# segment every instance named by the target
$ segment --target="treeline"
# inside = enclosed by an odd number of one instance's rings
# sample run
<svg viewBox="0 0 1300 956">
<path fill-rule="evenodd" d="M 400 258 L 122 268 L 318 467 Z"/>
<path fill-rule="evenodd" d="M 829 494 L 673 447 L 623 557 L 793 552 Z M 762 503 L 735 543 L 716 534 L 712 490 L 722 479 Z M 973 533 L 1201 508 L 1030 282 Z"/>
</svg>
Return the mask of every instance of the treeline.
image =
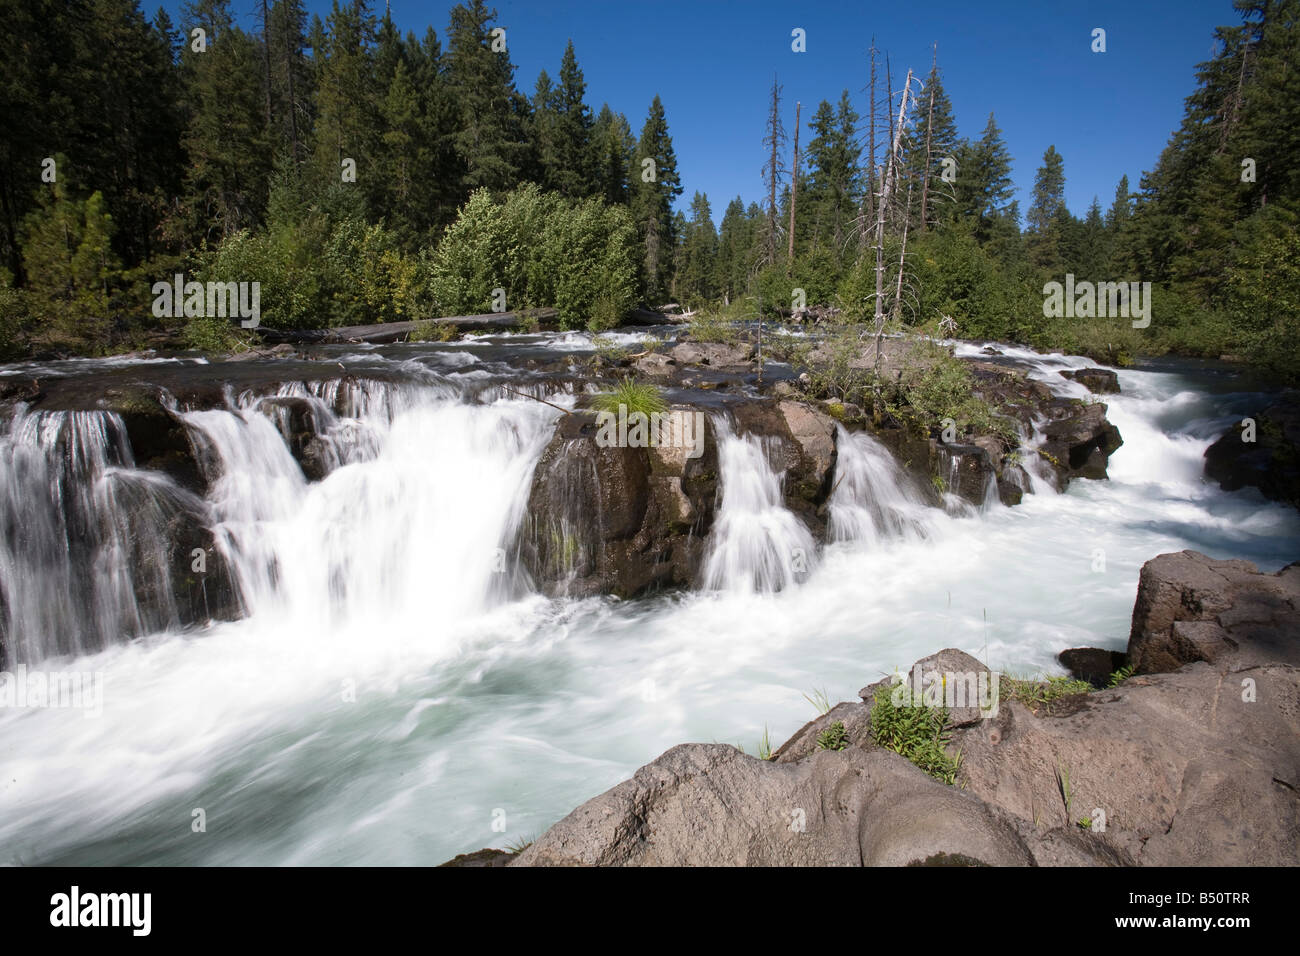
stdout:
<svg viewBox="0 0 1300 956">
<path fill-rule="evenodd" d="M 1011 157 L 992 113 L 978 136 L 960 135 L 937 61 L 922 80 L 887 76 L 873 48 L 868 96 L 861 116 L 848 92 L 817 105 L 802 133 L 797 163 L 782 121 L 790 112 L 775 81 L 765 139 L 766 203 L 730 202 L 716 231 L 707 195 L 694 194 L 689 218 L 678 215 L 674 295 L 692 305 L 743 302 L 732 314 L 795 311 L 799 296 L 855 320 L 873 316 L 878 297 L 890 322 L 953 330 L 963 337 L 999 339 L 1093 354 L 1113 360 L 1170 350 L 1205 355 L 1238 354 L 1292 378 L 1300 374 L 1300 244 L 1295 227 L 1300 206 L 1300 2 L 1296 0 L 1236 0 L 1242 23 L 1217 29 L 1213 59 L 1199 65 L 1183 123 L 1136 191 L 1124 176 L 1106 205 L 1096 196 L 1081 219 L 1065 206 L 1066 159 L 1049 145 L 1035 176 L 1031 206 L 1023 212 L 1012 198 Z M 1152 282 L 1151 325 L 1138 331 L 1124 318 L 1045 318 L 1043 286 L 1068 274 L 1083 282 Z M 885 273 L 877 296 L 878 246 Z M 907 87 L 901 128 L 896 114 Z M 789 231 L 794 196 L 793 244 Z"/>
<path fill-rule="evenodd" d="M 10 0 L 0 47 L 0 106 L 6 121 L 0 137 L 0 345 L 92 351 L 167 340 L 175 321 L 152 317 L 150 287 L 183 271 L 189 278 L 261 282 L 264 326 L 315 326 L 425 316 L 447 311 L 434 292 L 449 287 L 433 247 L 477 189 L 498 197 L 528 182 L 555 196 L 547 211 L 570 240 L 616 242 L 601 266 L 567 277 L 569 320 L 594 307 L 615 321 L 639 299 L 663 301 L 672 276 L 673 204 L 681 189 L 663 105 L 656 96 L 637 138 L 626 116 L 605 106 L 593 112 L 573 45 L 564 50 L 554 79 L 543 70 L 530 97 L 517 89 L 506 34 L 482 0 L 454 6 L 446 33 L 401 34 L 387 15 L 378 20 L 366 0 L 335 1 L 328 17 L 308 19 L 301 0 L 261 0 L 255 33 L 236 26 L 229 0 L 200 0 L 185 7 L 181 24 L 161 10 L 149 22 L 134 0 Z M 230 323 L 196 321 L 188 329 L 193 343 L 222 348 L 236 332 Z M 453 306 L 486 312 L 494 303 L 459 296 Z M 572 292 L 608 284 L 602 301 L 574 298 Z M 533 304 L 526 289 L 506 289 L 510 306 Z M 575 237 L 578 228 L 600 229 L 595 236 Z"/>
<path fill-rule="evenodd" d="M 655 97 L 637 136 L 627 118 L 605 106 L 593 112 L 572 43 L 526 95 L 517 88 L 505 30 L 481 0 L 454 6 L 445 34 L 403 35 L 364 0 L 336 1 L 327 18 L 307 17 L 300 0 L 260 0 L 255 32 L 235 26 L 228 0 L 199 0 L 174 25 L 162 10 L 148 22 L 134 0 L 10 0 L 0 53 L 0 349 L 98 351 L 174 341 L 177 320 L 150 313 L 151 285 L 180 273 L 201 280 L 261 282 L 263 325 L 285 327 L 336 325 L 490 310 L 553 304 L 567 325 L 610 326 L 636 304 L 673 300 L 740 318 L 800 312 L 1085 352 L 1112 360 L 1171 349 L 1205 355 L 1238 354 L 1294 377 L 1300 367 L 1294 342 L 1300 318 L 1300 143 L 1300 0 L 1235 0 L 1240 23 L 1216 29 L 1216 51 L 1199 67 L 1182 124 L 1136 190 L 1124 177 L 1107 203 L 1097 196 L 1081 219 L 1064 205 L 1067 157 L 1047 146 L 1026 211 L 1013 200 L 1010 154 L 993 114 L 978 133 L 959 131 L 937 59 L 924 75 L 899 75 L 872 44 L 866 94 L 798 106 L 797 121 L 774 78 L 761 145 L 765 188 L 761 202 L 729 201 L 716 228 L 709 196 L 696 192 L 686 212 L 672 209 L 683 188 L 662 102 Z M 1046 317 L 1043 286 L 1069 274 L 1081 282 L 1151 282 L 1150 326 L 1136 330 L 1125 318 Z M 185 324 L 190 344 L 224 349 L 241 333 L 233 322 L 199 318 Z"/>
</svg>

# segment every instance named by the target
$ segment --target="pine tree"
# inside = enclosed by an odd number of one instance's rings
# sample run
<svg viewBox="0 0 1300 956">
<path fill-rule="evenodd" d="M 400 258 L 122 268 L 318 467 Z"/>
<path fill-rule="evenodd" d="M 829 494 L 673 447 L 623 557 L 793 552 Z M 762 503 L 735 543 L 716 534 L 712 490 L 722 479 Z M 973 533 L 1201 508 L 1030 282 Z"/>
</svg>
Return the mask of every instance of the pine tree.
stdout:
<svg viewBox="0 0 1300 956">
<path fill-rule="evenodd" d="M 556 122 L 556 161 L 549 176 L 554 188 L 569 198 L 584 198 L 595 193 L 595 165 L 592 139 L 593 123 L 591 112 L 585 101 L 586 83 L 576 59 L 573 45 L 570 39 L 563 56 L 555 98 Z"/>
<path fill-rule="evenodd" d="M 636 147 L 632 187 L 631 208 L 643 245 L 642 281 L 644 294 L 649 302 L 661 301 L 671 288 L 673 252 L 676 247 L 672 210 L 672 204 L 682 191 L 674 152 L 661 99 L 655 95 Z"/>
<path fill-rule="evenodd" d="M 953 189 L 943 178 L 945 167 L 944 161 L 951 158 L 959 139 L 951 102 L 942 84 L 942 75 L 936 60 L 928 77 L 917 110 L 917 128 L 911 137 L 908 164 L 914 179 L 920 181 L 920 194 L 916 226 L 923 232 L 933 222 L 951 218 Z M 936 203 L 941 211 L 935 212 Z"/>
<path fill-rule="evenodd" d="M 1043 164 L 1036 173 L 1032 202 L 1027 215 L 1028 233 L 1026 238 L 1031 258 L 1037 266 L 1055 272 L 1062 263 L 1063 219 L 1065 178 L 1063 157 L 1050 145 L 1043 156 Z"/>
<path fill-rule="evenodd" d="M 681 300 L 690 305 L 699 305 L 712 300 L 716 297 L 716 279 L 718 248 L 718 237 L 711 216 L 711 210 L 707 195 L 697 191 L 692 198 L 689 220 L 686 225 L 683 244 L 684 250 L 684 265 L 678 276 L 678 289 Z"/>
<path fill-rule="evenodd" d="M 276 0 L 271 6 L 264 38 L 270 61 L 272 111 L 275 135 L 294 163 L 302 162 L 306 154 L 305 145 L 310 139 L 312 124 L 311 104 L 314 98 L 312 86 L 310 65 L 305 55 L 306 38 L 304 33 L 306 16 L 301 0 Z"/>
<path fill-rule="evenodd" d="M 375 121 L 378 111 L 373 77 L 376 25 L 367 0 L 347 0 L 346 6 L 340 6 L 339 0 L 333 0 L 324 55 L 317 78 L 317 115 L 314 140 L 313 166 L 319 185 L 327 187 L 343 183 L 343 163 L 350 159 L 356 164 L 356 184 L 361 195 L 372 194 L 377 186 L 373 179 L 381 174 L 377 160 L 380 132 Z"/>
<path fill-rule="evenodd" d="M 458 129 L 454 137 L 457 154 L 464 170 L 460 187 L 465 198 L 475 188 L 484 187 L 495 190 L 506 190 L 515 185 L 528 162 L 524 133 L 527 105 L 514 86 L 514 67 L 499 35 L 495 39 L 491 33 L 498 12 L 488 8 L 482 0 L 470 0 L 470 4 L 459 4 L 451 11 L 447 75 L 458 109 Z"/>
<path fill-rule="evenodd" d="M 110 296 L 113 287 L 120 277 L 120 264 L 112 249 L 113 221 L 101 192 L 96 191 L 84 200 L 73 198 L 65 179 L 59 179 L 50 187 L 41 191 L 41 203 L 28 216 L 23 227 L 22 252 L 30 288 L 47 311 L 59 321 L 57 332 L 82 337 L 88 332 L 102 344 L 109 316 Z"/>
<path fill-rule="evenodd" d="M 864 178 L 859 162 L 861 151 L 856 138 L 856 129 L 859 117 L 852 107 L 847 89 L 844 90 L 835 111 L 824 99 L 819 105 L 809 126 L 813 136 L 807 147 L 808 169 L 807 182 L 803 189 L 809 209 L 803 220 L 811 223 L 809 231 L 814 249 L 827 247 L 837 258 L 843 253 L 854 215 L 859 204 Z"/>
<path fill-rule="evenodd" d="M 543 69 L 538 76 L 532 98 L 529 126 L 531 145 L 537 168 L 531 172 L 540 185 L 549 190 L 556 190 L 561 164 L 559 141 L 559 116 L 557 91 L 547 71 Z"/>
<path fill-rule="evenodd" d="M 595 193 L 610 204 L 626 204 L 629 200 L 629 191 L 636 149 L 636 141 L 626 117 L 621 113 L 615 113 L 605 103 L 593 124 L 592 137 L 594 160 L 593 178 L 596 185 Z"/>
<path fill-rule="evenodd" d="M 956 200 L 954 206 L 956 216 L 971 223 L 974 237 L 983 245 L 991 240 L 999 221 L 1003 221 L 1013 194 L 1012 181 L 1010 175 L 1011 159 L 994 116 L 991 112 L 981 139 L 973 143 L 965 141 L 959 145 L 956 152 L 957 179 L 955 185 Z"/>
<path fill-rule="evenodd" d="M 228 0 L 200 0 L 186 8 L 186 22 L 206 29 L 206 52 L 195 52 L 190 44 L 183 48 L 182 63 L 187 82 L 188 127 L 184 139 L 189 161 L 185 202 L 198 238 L 213 240 L 256 225 L 264 212 L 272 164 L 261 81 L 261 58 L 257 43 L 233 23 Z"/>
</svg>

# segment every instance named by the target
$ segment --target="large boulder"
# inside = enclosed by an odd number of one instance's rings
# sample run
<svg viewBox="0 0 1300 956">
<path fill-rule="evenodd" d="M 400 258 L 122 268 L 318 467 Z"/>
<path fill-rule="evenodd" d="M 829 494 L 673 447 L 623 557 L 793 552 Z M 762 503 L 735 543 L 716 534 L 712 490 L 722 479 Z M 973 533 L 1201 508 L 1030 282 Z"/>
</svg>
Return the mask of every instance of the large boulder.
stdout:
<svg viewBox="0 0 1300 956">
<path fill-rule="evenodd" d="M 562 418 L 535 469 L 521 540 L 521 556 L 532 578 L 550 592 L 578 596 L 605 593 L 629 597 L 664 588 L 689 586 L 695 579 L 702 556 L 704 538 L 712 524 L 718 478 L 717 449 L 709 419 L 704 418 L 703 454 L 692 459 L 684 447 L 607 447 L 596 440 L 599 430 L 594 412 L 575 412 Z"/>
<path fill-rule="evenodd" d="M 1182 624 L 1209 624 L 1225 633 L 1217 653 L 1180 664 L 1175 640 L 1160 661 L 1148 645 L 1145 670 L 1114 687 L 1064 698 L 1070 706 L 1027 706 L 1004 680 L 996 715 L 953 712 L 948 753 L 962 755 L 958 787 L 945 786 L 871 739 L 871 711 L 889 678 L 862 689 L 860 702 L 841 703 L 801 729 L 768 760 L 756 760 L 724 744 L 676 746 L 623 783 L 578 808 L 526 849 L 511 865 L 1134 865 L 1294 865 L 1300 858 L 1300 669 L 1297 665 L 1296 595 L 1300 588 L 1300 564 L 1263 576 L 1245 562 L 1220 562 L 1186 552 L 1162 556 L 1144 567 L 1133 633 L 1176 633 Z M 913 664 L 908 678 L 987 672 L 981 662 L 953 648 Z M 834 723 L 843 726 L 845 750 L 822 751 L 817 738 Z M 1178 669 L 1150 674 L 1156 665 Z"/>
<path fill-rule="evenodd" d="M 1254 564 L 1240 560 L 1216 560 L 1198 552 L 1190 550 L 1157 556 L 1142 567 L 1128 646 L 1128 660 L 1138 673 L 1168 672 L 1195 661 L 1214 662 L 1229 656 L 1240 664 L 1283 662 L 1300 668 L 1300 563 L 1293 564 L 1273 575 L 1259 573 Z"/>
<path fill-rule="evenodd" d="M 765 443 L 769 461 L 782 476 L 784 498 L 787 507 L 805 523 L 818 539 L 824 537 L 826 526 L 825 505 L 831 492 L 835 460 L 836 421 L 825 412 L 807 403 L 790 400 L 750 400 L 729 405 L 737 432 L 759 436 Z"/>
<path fill-rule="evenodd" d="M 1267 498 L 1300 506 L 1300 390 L 1287 389 L 1273 403 L 1253 417 L 1235 425 L 1207 449 L 1205 455 L 1205 473 L 1225 490 L 1234 491 L 1246 487 L 1255 487 Z"/>
<path fill-rule="evenodd" d="M 686 341 L 674 347 L 669 354 L 670 358 L 680 366 L 695 365 L 704 365 L 716 368 L 733 368 L 746 365 L 755 357 L 755 347 L 748 342 L 732 343 L 718 343 Z"/>
<path fill-rule="evenodd" d="M 1058 401 L 1049 406 L 1048 412 L 1052 419 L 1043 427 L 1044 440 L 1039 450 L 1040 455 L 1051 464 L 1056 471 L 1062 488 L 1073 478 L 1106 479 L 1108 457 L 1123 444 L 1119 430 L 1106 419 L 1107 406 L 1103 403 L 1077 403 L 1066 401 Z"/>
<path fill-rule="evenodd" d="M 1094 393 L 1119 393 L 1120 389 L 1117 373 L 1112 370 L 1097 368 L 1086 368 L 1077 370 L 1066 370 L 1061 372 L 1062 376 L 1080 383 Z"/>
</svg>

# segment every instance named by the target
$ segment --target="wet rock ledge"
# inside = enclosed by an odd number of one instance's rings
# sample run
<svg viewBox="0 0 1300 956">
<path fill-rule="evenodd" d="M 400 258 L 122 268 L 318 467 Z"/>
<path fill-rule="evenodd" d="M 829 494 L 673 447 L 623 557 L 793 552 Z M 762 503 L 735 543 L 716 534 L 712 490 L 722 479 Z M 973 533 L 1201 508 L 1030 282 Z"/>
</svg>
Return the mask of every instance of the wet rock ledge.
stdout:
<svg viewBox="0 0 1300 956">
<path fill-rule="evenodd" d="M 580 806 L 518 855 L 489 850 L 472 858 L 517 866 L 592 865 L 971 865 L 1297 865 L 1300 855 L 1300 562 L 1274 574 L 1261 574 L 1245 561 L 1220 561 L 1186 550 L 1148 561 L 1141 575 L 1127 656 L 1137 672 L 1111 688 L 1059 698 L 1052 706 L 1003 689 L 996 718 L 981 719 L 978 710 L 954 710 L 949 752 L 962 754 L 956 786 L 945 785 L 874 741 L 868 728 L 879 682 L 807 725 L 765 761 L 720 744 L 682 744 L 636 772 L 633 778 Z M 916 664 L 925 672 L 983 670 L 981 662 L 951 648 Z M 817 738 L 835 722 L 843 725 L 846 749 L 818 750 Z"/>
</svg>

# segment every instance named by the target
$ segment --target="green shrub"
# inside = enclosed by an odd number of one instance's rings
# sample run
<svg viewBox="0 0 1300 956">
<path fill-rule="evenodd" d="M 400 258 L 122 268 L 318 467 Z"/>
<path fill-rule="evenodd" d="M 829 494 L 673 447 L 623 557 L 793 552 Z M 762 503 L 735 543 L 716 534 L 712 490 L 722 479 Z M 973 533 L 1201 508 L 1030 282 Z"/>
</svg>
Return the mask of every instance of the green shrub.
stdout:
<svg viewBox="0 0 1300 956">
<path fill-rule="evenodd" d="M 738 342 L 742 334 L 739 326 L 716 311 L 701 311 L 692 318 L 687 327 L 690 340 L 694 342 L 732 344 Z"/>
<path fill-rule="evenodd" d="M 6 285 L 0 285 L 0 361 L 8 361 L 18 357 L 24 351 L 26 330 L 31 318 L 30 305 L 27 293 Z"/>
<path fill-rule="evenodd" d="M 440 314 L 480 314 L 492 309 L 494 289 L 505 290 L 507 310 L 531 307 L 556 307 L 562 326 L 603 330 L 617 325 L 636 302 L 637 233 L 629 212 L 622 206 L 607 206 L 596 198 L 573 204 L 530 183 L 495 201 L 486 190 L 477 190 L 446 232 L 429 262 L 428 288 Z"/>
<path fill-rule="evenodd" d="M 952 419 L 962 431 L 976 434 L 1001 433 L 1014 445 L 1014 425 L 997 415 L 989 404 L 975 393 L 975 383 L 967 363 L 949 354 L 947 348 L 936 343 L 918 340 L 913 346 L 894 388 L 894 401 L 890 403 L 890 413 L 922 432 L 938 427 L 944 419 Z"/>
<path fill-rule="evenodd" d="M 903 756 L 928 774 L 950 785 L 955 783 L 960 764 L 960 756 L 950 756 L 945 749 L 951 738 L 948 722 L 949 713 L 945 707 L 929 707 L 910 699 L 910 693 L 904 684 L 901 692 L 904 699 L 901 706 L 896 706 L 892 698 L 895 688 L 885 686 L 877 691 L 870 717 L 870 733 L 878 744 Z"/>
</svg>

